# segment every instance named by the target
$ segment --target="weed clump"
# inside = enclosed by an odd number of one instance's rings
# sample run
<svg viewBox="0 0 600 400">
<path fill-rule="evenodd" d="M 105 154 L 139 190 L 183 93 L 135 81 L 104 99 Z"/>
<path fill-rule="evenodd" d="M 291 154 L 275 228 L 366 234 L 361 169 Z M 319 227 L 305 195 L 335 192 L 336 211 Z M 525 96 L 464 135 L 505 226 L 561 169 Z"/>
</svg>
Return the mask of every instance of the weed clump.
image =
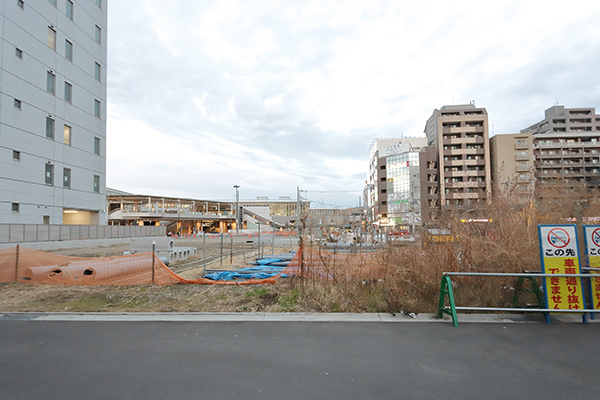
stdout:
<svg viewBox="0 0 600 400">
<path fill-rule="evenodd" d="M 600 197 L 598 191 L 583 187 L 563 187 L 539 196 L 536 201 L 525 205 L 514 204 L 509 196 L 499 197 L 489 204 L 475 210 L 449 212 L 422 230 L 416 241 L 409 245 L 391 241 L 382 245 L 376 254 L 345 254 L 328 251 L 316 245 L 303 247 L 302 274 L 305 278 L 296 278 L 289 281 L 290 287 L 299 291 L 297 302 L 305 307 L 325 312 L 378 312 L 403 313 L 436 312 L 439 300 L 440 283 L 443 272 L 491 272 L 514 273 L 541 270 L 537 224 L 562 224 L 577 223 L 578 227 L 600 217 Z M 518 278 L 492 277 L 452 277 L 455 298 L 458 305 L 489 307 L 509 307 L 515 296 L 515 288 Z M 443 228 L 448 234 L 443 241 L 433 242 L 427 228 Z M 537 301 L 526 294 L 518 300 L 523 304 L 529 301 Z"/>
</svg>

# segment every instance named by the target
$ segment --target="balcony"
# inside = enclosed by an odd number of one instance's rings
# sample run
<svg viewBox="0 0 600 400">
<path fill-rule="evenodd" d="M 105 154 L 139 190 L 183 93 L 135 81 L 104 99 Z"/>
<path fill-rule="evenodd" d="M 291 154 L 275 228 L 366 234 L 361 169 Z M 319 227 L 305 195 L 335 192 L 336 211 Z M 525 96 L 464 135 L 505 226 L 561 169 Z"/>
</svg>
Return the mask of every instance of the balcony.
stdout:
<svg viewBox="0 0 600 400">
<path fill-rule="evenodd" d="M 463 128 L 459 126 L 460 127 L 443 127 L 442 129 L 442 133 L 445 134 L 459 134 L 461 133 Z"/>
<path fill-rule="evenodd" d="M 444 167 L 463 166 L 465 160 L 461 160 L 456 160 L 444 161 L 443 165 Z"/>
<path fill-rule="evenodd" d="M 529 144 L 528 140 L 516 140 L 515 147 L 515 149 L 524 149 L 529 148 Z"/>
<path fill-rule="evenodd" d="M 462 154 L 463 149 L 462 148 L 459 148 L 455 149 L 447 149 L 443 150 L 443 155 L 446 156 L 450 156 L 458 154 Z"/>
<path fill-rule="evenodd" d="M 465 139 L 460 137 L 455 137 L 453 138 L 444 138 L 442 142 L 443 145 L 446 146 L 451 145 L 457 145 L 455 144 L 462 145 Z"/>
<path fill-rule="evenodd" d="M 473 166 L 477 165 L 479 166 L 483 166 L 485 165 L 485 161 L 484 159 L 480 159 L 478 160 L 464 160 L 464 165 L 469 166 Z"/>
<path fill-rule="evenodd" d="M 445 187 L 449 189 L 458 188 L 479 188 L 484 189 L 488 186 L 487 185 L 485 181 L 481 182 L 455 182 L 447 183 L 446 182 Z"/>
<path fill-rule="evenodd" d="M 484 132 L 484 127 L 482 126 L 468 126 L 467 124 L 467 126 L 463 128 L 465 133 L 479 133 L 483 134 Z"/>
<path fill-rule="evenodd" d="M 464 139 L 464 143 L 467 144 L 485 144 L 485 139 L 482 137 L 465 137 Z"/>
<path fill-rule="evenodd" d="M 538 142 L 537 142 L 535 146 L 537 148 L 558 148 L 562 146 L 562 143 L 558 142 L 542 141 Z"/>
</svg>

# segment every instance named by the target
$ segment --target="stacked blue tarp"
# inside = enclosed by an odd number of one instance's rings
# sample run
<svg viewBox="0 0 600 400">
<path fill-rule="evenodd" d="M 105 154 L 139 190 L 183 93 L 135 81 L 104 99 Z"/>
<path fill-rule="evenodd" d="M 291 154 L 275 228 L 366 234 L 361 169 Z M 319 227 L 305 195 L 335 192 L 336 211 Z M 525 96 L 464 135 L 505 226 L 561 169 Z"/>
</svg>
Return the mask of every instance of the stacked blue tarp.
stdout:
<svg viewBox="0 0 600 400">
<path fill-rule="evenodd" d="M 237 279 L 265 279 L 279 275 L 285 267 L 272 267 L 267 266 L 263 267 L 252 267 L 231 271 L 214 272 L 204 275 L 204 278 L 214 280 L 223 280 L 225 281 Z M 286 273 L 279 276 L 282 277 L 287 277 Z"/>
<path fill-rule="evenodd" d="M 225 281 L 237 279 L 265 279 L 279 275 L 281 277 L 289 277 L 285 274 L 280 275 L 285 267 L 289 264 L 296 252 L 292 252 L 290 253 L 282 254 L 271 256 L 271 258 L 263 258 L 255 260 L 252 264 L 257 266 L 234 270 L 213 270 L 209 273 L 204 275 L 204 278 L 214 280 L 225 280 Z"/>
</svg>

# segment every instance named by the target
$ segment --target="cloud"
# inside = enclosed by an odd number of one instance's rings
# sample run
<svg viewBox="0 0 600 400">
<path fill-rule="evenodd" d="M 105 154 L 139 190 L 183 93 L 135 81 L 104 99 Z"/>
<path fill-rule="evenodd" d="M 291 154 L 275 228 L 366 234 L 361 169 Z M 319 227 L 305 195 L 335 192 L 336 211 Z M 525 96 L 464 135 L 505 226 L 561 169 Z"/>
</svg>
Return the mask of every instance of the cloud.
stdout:
<svg viewBox="0 0 600 400">
<path fill-rule="evenodd" d="M 109 4 L 109 59 L 108 184 L 118 189 L 151 194 L 177 195 L 195 198 L 230 198 L 233 184 L 241 185 L 241 197 L 286 195 L 294 197 L 297 185 L 316 195 L 322 204 L 355 205 L 367 172 L 367 143 L 374 137 L 422 136 L 424 124 L 434 108 L 473 101 L 488 109 L 495 133 L 514 133 L 541 119 L 545 110 L 557 100 L 568 107 L 600 106 L 600 87 L 595 77 L 600 54 L 600 33 L 594 26 L 600 15 L 600 3 L 578 0 L 569 7 L 555 1 L 438 1 L 416 2 L 384 0 L 315 1 L 311 0 L 234 1 L 128 0 Z"/>
</svg>

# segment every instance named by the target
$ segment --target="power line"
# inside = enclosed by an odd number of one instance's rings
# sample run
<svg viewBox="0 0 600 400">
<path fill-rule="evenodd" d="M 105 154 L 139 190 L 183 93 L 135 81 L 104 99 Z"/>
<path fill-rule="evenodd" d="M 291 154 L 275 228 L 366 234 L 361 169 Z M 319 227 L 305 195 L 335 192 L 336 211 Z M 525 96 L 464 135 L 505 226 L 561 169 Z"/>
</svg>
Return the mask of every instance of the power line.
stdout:
<svg viewBox="0 0 600 400">
<path fill-rule="evenodd" d="M 348 191 L 318 191 L 310 190 L 310 192 L 315 193 L 362 193 L 362 190 Z M 309 192 L 309 190 L 306 190 L 306 192 Z"/>
</svg>

